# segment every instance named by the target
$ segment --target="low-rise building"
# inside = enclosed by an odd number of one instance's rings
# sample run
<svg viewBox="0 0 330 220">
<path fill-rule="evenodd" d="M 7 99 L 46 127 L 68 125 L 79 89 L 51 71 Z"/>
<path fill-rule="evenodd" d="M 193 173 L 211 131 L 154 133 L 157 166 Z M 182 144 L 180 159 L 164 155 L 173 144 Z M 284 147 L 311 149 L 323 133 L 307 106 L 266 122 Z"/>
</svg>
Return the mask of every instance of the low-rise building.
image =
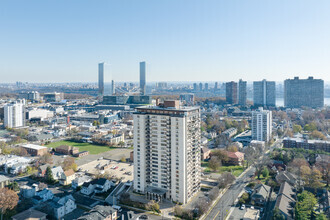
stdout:
<svg viewBox="0 0 330 220">
<path fill-rule="evenodd" d="M 1 175 L 0 176 L 0 188 L 3 188 L 9 184 L 10 180 L 10 179 L 5 176 Z"/>
<path fill-rule="evenodd" d="M 60 182 L 61 185 L 68 185 L 72 183 L 72 182 L 75 178 L 75 173 L 73 169 L 70 169 L 66 171 L 65 170 L 64 174 L 61 179 Z"/>
<path fill-rule="evenodd" d="M 74 156 L 79 158 L 82 157 L 89 155 L 89 151 L 82 151 L 80 152 L 79 152 L 75 154 L 74 155 Z"/>
<path fill-rule="evenodd" d="M 13 216 L 12 215 L 12 220 L 46 220 L 47 214 L 36 210 L 31 208 L 31 209 L 26 210 Z"/>
<path fill-rule="evenodd" d="M 110 206 L 96 205 L 98 206 L 96 206 L 88 212 L 84 213 L 81 217 L 78 218 L 78 220 L 92 220 L 96 219 L 101 220 L 113 220 L 117 219 L 117 211 L 113 208 Z"/>
<path fill-rule="evenodd" d="M 228 159 L 227 163 L 233 165 L 243 165 L 244 159 L 244 153 L 240 152 L 234 152 L 226 151 L 228 158 Z"/>
<path fill-rule="evenodd" d="M 59 167 L 54 167 L 51 169 L 53 178 L 54 180 L 58 180 L 62 179 L 62 178 L 64 174 L 64 172 L 61 166 L 57 166 Z"/>
<path fill-rule="evenodd" d="M 79 148 L 77 147 L 70 146 L 66 145 L 62 145 L 60 146 L 59 146 L 55 148 L 55 152 L 62 154 L 69 155 L 74 155 L 78 153 L 79 153 Z"/>
<path fill-rule="evenodd" d="M 260 184 L 256 186 L 252 194 L 251 195 L 251 201 L 252 201 L 256 204 L 262 206 L 264 206 L 268 200 L 270 194 L 271 188 L 272 187 L 262 184 Z"/>
<path fill-rule="evenodd" d="M 20 146 L 25 149 L 29 155 L 30 154 L 32 156 L 41 156 L 47 153 L 48 152 L 48 148 L 43 146 L 32 144 L 25 144 Z"/>
<path fill-rule="evenodd" d="M 295 190 L 293 186 L 286 182 L 283 182 L 281 185 L 279 193 L 276 200 L 275 207 L 278 208 L 281 213 L 285 218 L 287 220 L 293 220 L 294 218 L 294 208 L 296 201 L 296 194 Z"/>
<path fill-rule="evenodd" d="M 91 181 L 92 180 L 91 177 L 90 177 L 86 175 L 78 177 L 77 177 L 71 182 L 72 188 L 76 189 L 77 188 L 80 186 L 81 186 L 85 183 L 87 183 Z"/>
<path fill-rule="evenodd" d="M 201 158 L 202 160 L 206 160 L 210 158 L 211 152 L 211 150 L 210 149 L 206 147 L 202 147 L 201 150 Z"/>
<path fill-rule="evenodd" d="M 283 139 L 283 147 L 286 148 L 302 148 L 308 150 L 321 150 L 326 152 L 330 152 L 330 141 L 314 140 L 309 140 L 298 138 L 290 138 L 288 137 Z"/>
</svg>

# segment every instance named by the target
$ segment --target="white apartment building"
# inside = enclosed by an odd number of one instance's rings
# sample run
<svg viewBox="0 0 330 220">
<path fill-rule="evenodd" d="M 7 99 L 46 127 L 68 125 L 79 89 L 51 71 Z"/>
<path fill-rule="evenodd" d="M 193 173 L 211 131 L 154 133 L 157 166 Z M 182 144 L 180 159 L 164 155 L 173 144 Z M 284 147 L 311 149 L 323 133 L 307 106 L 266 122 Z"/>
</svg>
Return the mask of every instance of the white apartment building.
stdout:
<svg viewBox="0 0 330 220">
<path fill-rule="evenodd" d="M 143 193 L 150 199 L 160 201 L 165 198 L 184 204 L 188 202 L 200 189 L 201 174 L 200 151 L 200 142 L 201 138 L 200 129 L 200 109 L 197 107 L 179 107 L 179 101 L 165 101 L 164 103 L 153 107 L 139 107 L 134 114 L 134 190 L 138 192 Z"/>
<path fill-rule="evenodd" d="M 252 139 L 255 140 L 268 142 L 271 138 L 272 132 L 272 112 L 268 110 L 263 110 L 263 108 L 261 106 L 259 109 L 252 112 Z"/>
<path fill-rule="evenodd" d="M 18 100 L 15 102 L 11 103 L 4 106 L 4 126 L 8 128 L 13 128 L 20 127 L 24 126 L 25 118 L 24 104 L 25 100 Z"/>
</svg>

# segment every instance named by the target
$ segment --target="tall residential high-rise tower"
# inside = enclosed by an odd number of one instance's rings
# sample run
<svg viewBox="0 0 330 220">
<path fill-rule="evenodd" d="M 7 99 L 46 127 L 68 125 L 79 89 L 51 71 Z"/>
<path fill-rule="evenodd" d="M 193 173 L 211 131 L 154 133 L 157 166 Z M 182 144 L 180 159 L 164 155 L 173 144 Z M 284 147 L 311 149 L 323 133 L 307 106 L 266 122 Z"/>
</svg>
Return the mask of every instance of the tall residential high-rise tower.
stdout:
<svg viewBox="0 0 330 220">
<path fill-rule="evenodd" d="M 99 96 L 103 96 L 104 94 L 104 77 L 105 67 L 105 63 L 103 62 L 104 63 L 99 63 L 98 66 L 98 94 Z"/>
<path fill-rule="evenodd" d="M 111 95 L 115 95 L 116 91 L 115 93 L 115 83 L 113 79 L 111 82 Z"/>
<path fill-rule="evenodd" d="M 254 140 L 263 141 L 267 142 L 270 141 L 272 132 L 272 112 L 268 110 L 263 110 L 262 106 L 261 108 L 260 106 L 259 109 L 252 112 L 252 139 Z"/>
<path fill-rule="evenodd" d="M 145 95 L 146 93 L 146 62 L 142 61 L 144 62 L 140 62 L 140 91 L 141 95 Z"/>
<path fill-rule="evenodd" d="M 306 79 L 299 79 L 299 77 L 294 77 L 294 79 L 288 79 L 284 81 L 284 106 L 290 108 L 299 108 L 303 106 L 314 108 L 323 107 L 324 105 L 324 81 L 321 79 L 314 79 L 313 77 L 309 77 Z"/>
<path fill-rule="evenodd" d="M 239 81 L 239 91 L 238 104 L 242 106 L 246 106 L 247 96 L 247 82 L 242 80 L 241 78 Z"/>
<path fill-rule="evenodd" d="M 237 83 L 233 81 L 229 82 L 227 82 L 226 85 L 226 102 L 230 104 L 235 104 L 239 103 L 237 101 Z"/>
<path fill-rule="evenodd" d="M 18 100 L 12 103 L 8 104 L 4 106 L 4 126 L 7 128 L 14 128 L 21 127 L 25 125 L 25 111 L 24 107 L 25 101 L 24 99 L 22 100 Z"/>
<path fill-rule="evenodd" d="M 253 82 L 253 101 L 255 106 L 275 106 L 276 104 L 276 93 L 275 82 L 273 81 L 269 81 L 263 80 L 261 81 L 257 81 Z"/>
<path fill-rule="evenodd" d="M 200 127 L 200 109 L 197 107 L 180 107 L 179 101 L 165 101 L 164 103 L 153 107 L 138 107 L 133 115 L 134 123 L 134 190 L 140 193 L 146 194 L 149 199 L 159 201 L 165 198 L 177 202 L 185 204 L 200 190 L 201 173 L 200 152 L 200 142 L 201 138 Z"/>
</svg>

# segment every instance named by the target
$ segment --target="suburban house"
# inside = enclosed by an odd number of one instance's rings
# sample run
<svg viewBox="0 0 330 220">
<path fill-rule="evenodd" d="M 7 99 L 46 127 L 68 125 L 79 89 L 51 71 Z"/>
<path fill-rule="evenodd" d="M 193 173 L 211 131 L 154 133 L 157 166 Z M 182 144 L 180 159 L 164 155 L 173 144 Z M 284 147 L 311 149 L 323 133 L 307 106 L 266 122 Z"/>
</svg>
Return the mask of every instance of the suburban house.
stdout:
<svg viewBox="0 0 330 220">
<path fill-rule="evenodd" d="M 31 141 L 45 141 L 50 140 L 54 137 L 53 136 L 52 134 L 29 134 L 28 136 L 28 140 Z"/>
<path fill-rule="evenodd" d="M 298 183 L 298 181 L 297 177 L 293 174 L 287 171 L 282 171 L 277 174 L 275 178 L 278 183 L 281 184 L 285 182 L 286 182 L 294 186 Z"/>
<path fill-rule="evenodd" d="M 54 180 L 59 180 L 63 177 L 64 173 L 64 172 L 61 166 L 57 166 L 59 167 L 54 167 L 51 169 Z"/>
<path fill-rule="evenodd" d="M 26 210 L 13 216 L 12 215 L 12 220 L 46 220 L 47 218 L 46 219 L 47 214 L 44 213 L 36 210 L 32 208 L 27 210 Z"/>
<path fill-rule="evenodd" d="M 227 163 L 233 165 L 243 165 L 244 159 L 244 153 L 240 152 L 234 152 L 226 151 L 228 158 L 228 159 Z"/>
<path fill-rule="evenodd" d="M 0 176 L 0 188 L 4 188 L 5 186 L 9 184 L 10 179 L 5 176 L 1 175 Z"/>
<path fill-rule="evenodd" d="M 271 187 L 263 184 L 258 184 L 255 188 L 252 194 L 251 195 L 251 201 L 252 201 L 257 205 L 264 206 L 266 203 L 268 199 L 271 189 Z"/>
<path fill-rule="evenodd" d="M 102 137 L 101 139 L 102 141 L 106 141 L 112 144 L 120 144 L 118 143 L 123 142 L 125 141 L 124 136 L 124 134 L 109 134 L 107 135 Z"/>
<path fill-rule="evenodd" d="M 96 206 L 88 212 L 84 213 L 81 217 L 78 218 L 78 220 L 89 220 L 93 219 L 104 220 L 113 220 L 117 219 L 117 211 L 113 208 L 110 206 L 96 205 L 98 206 Z"/>
<path fill-rule="evenodd" d="M 85 183 L 87 183 L 91 181 L 91 177 L 90 177 L 86 175 L 78 177 L 77 177 L 71 182 L 72 188 L 76 189 L 77 187 L 81 186 Z"/>
<path fill-rule="evenodd" d="M 53 200 L 42 204 L 42 205 L 40 208 L 46 212 L 50 215 L 57 219 L 62 219 L 63 216 L 70 213 L 74 210 L 75 210 L 77 206 L 76 205 L 75 200 L 72 195 L 67 195 L 65 196 L 60 198 L 55 196 Z"/>
<path fill-rule="evenodd" d="M 75 173 L 73 169 L 70 169 L 64 172 L 62 177 L 60 181 L 60 184 L 63 185 L 68 185 L 72 183 L 72 182 L 75 178 Z"/>
<path fill-rule="evenodd" d="M 201 159 L 204 160 L 209 159 L 210 158 L 211 150 L 206 147 L 202 147 L 201 150 Z"/>
<path fill-rule="evenodd" d="M 294 218 L 294 208 L 296 201 L 296 195 L 295 190 L 293 186 L 286 182 L 285 182 L 281 184 L 280 190 L 276 200 L 275 207 L 278 208 L 281 213 L 285 218 L 287 220 L 293 220 Z"/>
<path fill-rule="evenodd" d="M 87 195 L 91 195 L 93 193 L 102 193 L 108 191 L 114 184 L 110 181 L 104 178 L 98 178 L 100 179 L 96 179 L 88 183 L 85 183 L 83 184 L 80 192 L 83 194 Z"/>
<path fill-rule="evenodd" d="M 43 202 L 50 200 L 52 200 L 54 196 L 54 195 L 51 190 L 50 190 L 46 188 L 40 191 L 36 191 L 35 193 L 35 196 L 33 198 L 33 202 L 37 204 Z"/>
</svg>

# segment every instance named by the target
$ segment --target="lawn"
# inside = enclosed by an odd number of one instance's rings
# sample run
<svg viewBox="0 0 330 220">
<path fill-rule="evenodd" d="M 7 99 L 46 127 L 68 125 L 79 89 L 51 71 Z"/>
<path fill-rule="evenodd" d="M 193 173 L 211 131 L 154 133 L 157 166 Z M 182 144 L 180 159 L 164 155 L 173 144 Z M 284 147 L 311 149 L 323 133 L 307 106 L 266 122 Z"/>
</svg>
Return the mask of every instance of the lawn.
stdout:
<svg viewBox="0 0 330 220">
<path fill-rule="evenodd" d="M 244 170 L 242 166 L 221 166 L 219 170 L 215 173 L 231 172 L 234 176 L 238 177 Z M 202 168 L 204 168 L 204 172 L 212 172 L 208 166 L 208 162 L 204 161 L 202 161 L 201 164 Z"/>
<path fill-rule="evenodd" d="M 110 150 L 113 149 L 112 147 L 96 145 L 88 143 L 81 143 L 69 141 L 60 141 L 56 142 L 53 142 L 45 146 L 51 148 L 55 148 L 62 145 L 67 145 L 80 148 L 79 149 L 79 151 L 89 151 L 90 154 L 97 154 L 105 152 Z"/>
</svg>

